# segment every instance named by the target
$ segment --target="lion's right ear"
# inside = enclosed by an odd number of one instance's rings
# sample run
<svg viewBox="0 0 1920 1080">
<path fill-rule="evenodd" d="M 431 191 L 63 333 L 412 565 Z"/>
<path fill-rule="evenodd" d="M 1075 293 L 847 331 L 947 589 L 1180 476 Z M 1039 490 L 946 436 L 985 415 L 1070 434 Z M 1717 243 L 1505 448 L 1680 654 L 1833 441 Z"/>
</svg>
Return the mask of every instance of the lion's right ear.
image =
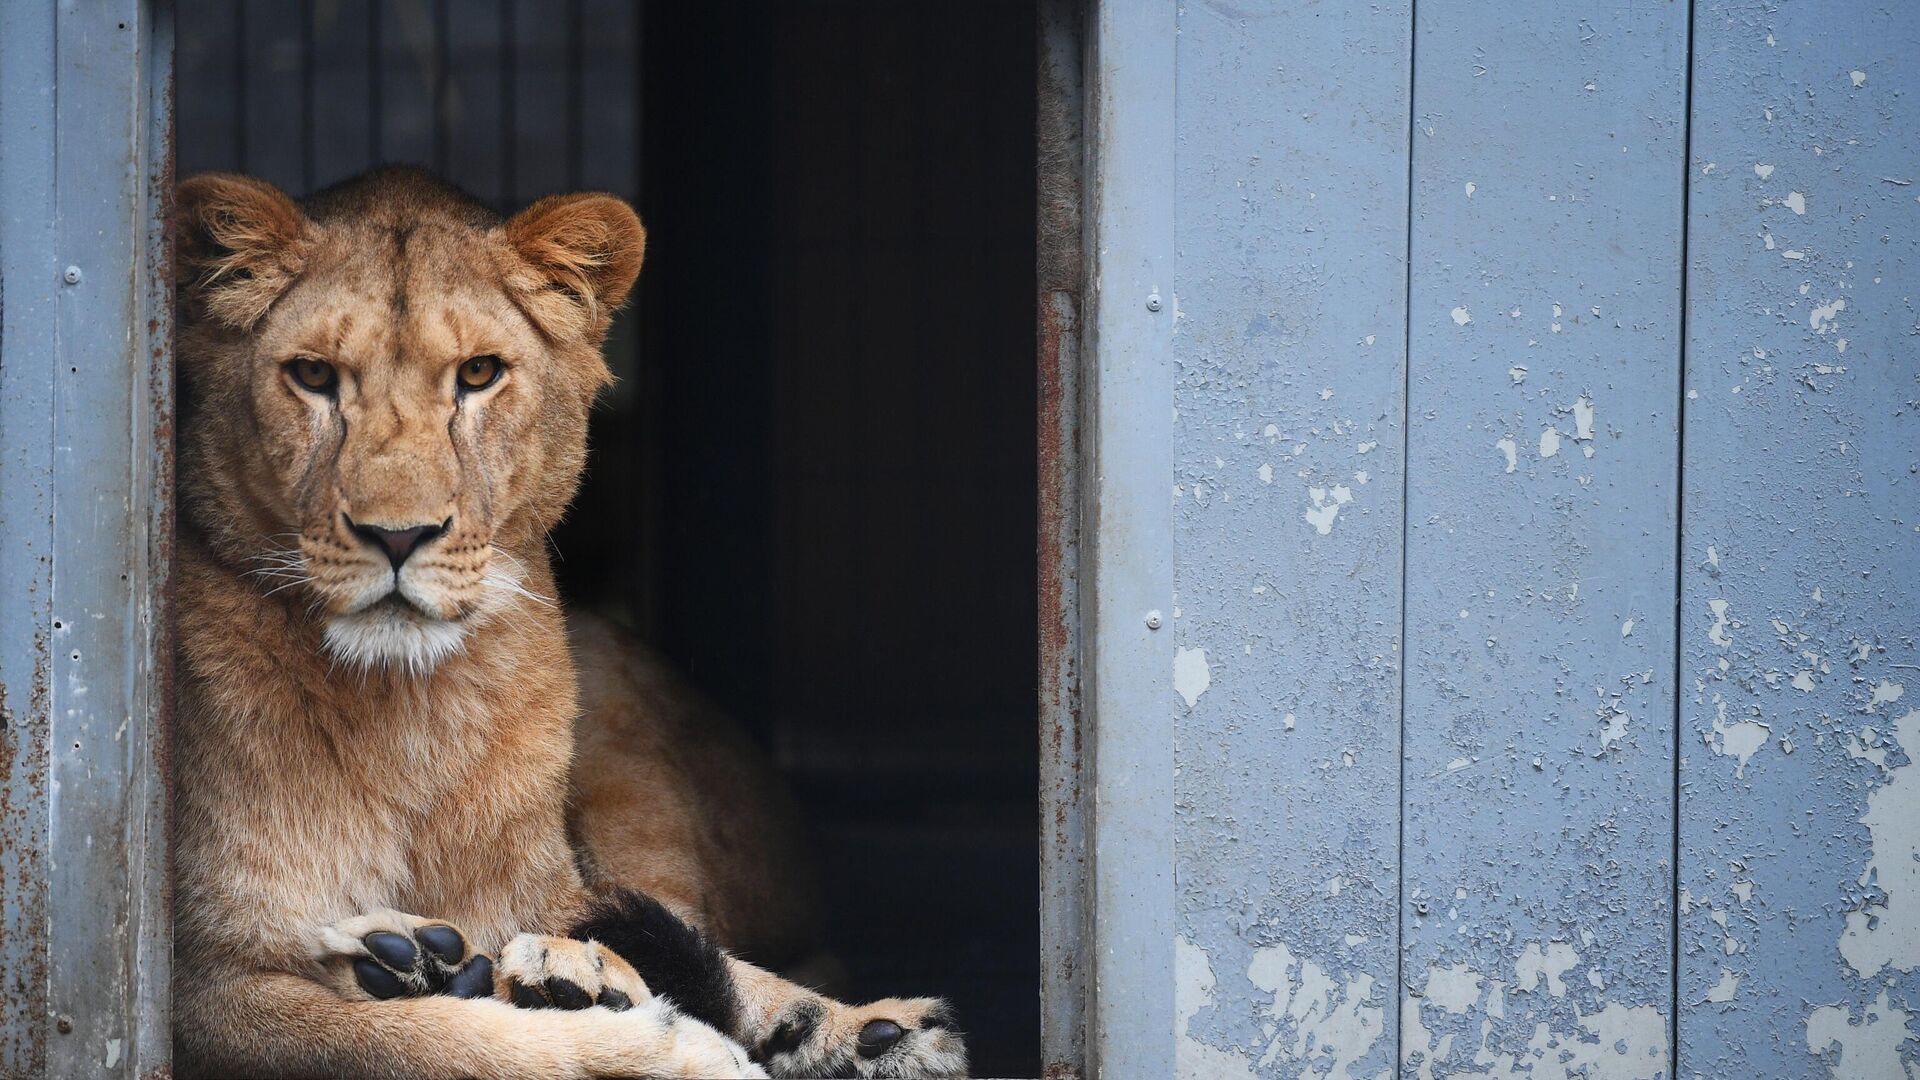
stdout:
<svg viewBox="0 0 1920 1080">
<path fill-rule="evenodd" d="M 236 174 L 210 173 L 193 176 L 177 186 L 173 221 L 176 283 L 194 316 L 210 318 L 242 330 L 250 328 L 284 292 L 303 269 L 314 231 L 311 223 L 288 196 L 267 182 Z"/>
</svg>

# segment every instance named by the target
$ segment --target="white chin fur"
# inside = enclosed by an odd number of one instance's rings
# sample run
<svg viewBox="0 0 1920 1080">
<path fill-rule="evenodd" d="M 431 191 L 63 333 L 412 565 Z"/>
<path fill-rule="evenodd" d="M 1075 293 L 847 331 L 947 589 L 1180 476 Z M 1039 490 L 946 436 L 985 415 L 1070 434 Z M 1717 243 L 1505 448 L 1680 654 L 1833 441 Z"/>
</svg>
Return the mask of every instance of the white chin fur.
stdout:
<svg viewBox="0 0 1920 1080">
<path fill-rule="evenodd" d="M 363 668 L 397 667 L 418 675 L 430 672 L 442 661 L 462 650 L 468 631 L 464 624 L 428 619 L 392 605 L 381 604 L 354 613 L 328 618 L 324 630 L 324 643 L 329 652 L 342 661 Z"/>
</svg>

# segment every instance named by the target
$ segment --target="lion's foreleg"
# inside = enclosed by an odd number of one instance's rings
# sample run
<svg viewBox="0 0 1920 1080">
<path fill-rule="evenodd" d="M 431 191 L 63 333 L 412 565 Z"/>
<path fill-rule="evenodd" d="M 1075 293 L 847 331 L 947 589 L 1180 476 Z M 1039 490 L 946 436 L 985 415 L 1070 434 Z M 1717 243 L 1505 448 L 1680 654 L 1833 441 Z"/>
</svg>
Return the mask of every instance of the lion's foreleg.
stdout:
<svg viewBox="0 0 1920 1080">
<path fill-rule="evenodd" d="M 346 1000 L 317 982 L 285 973 L 220 974 L 204 971 L 201 985 L 176 989 L 183 1073 L 217 1076 L 455 1078 L 654 1076 L 668 1077 L 761 1076 L 738 1045 L 662 1001 L 652 1000 L 618 1012 L 600 1006 L 576 1010 L 516 1008 L 502 1001 L 434 996 L 385 1000 Z"/>
</svg>

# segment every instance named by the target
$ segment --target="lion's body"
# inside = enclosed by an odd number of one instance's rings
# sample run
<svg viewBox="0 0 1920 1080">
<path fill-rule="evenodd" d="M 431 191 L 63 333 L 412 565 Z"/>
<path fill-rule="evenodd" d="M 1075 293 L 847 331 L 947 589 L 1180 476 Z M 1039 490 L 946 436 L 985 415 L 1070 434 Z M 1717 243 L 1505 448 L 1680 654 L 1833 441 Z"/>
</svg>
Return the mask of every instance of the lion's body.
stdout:
<svg viewBox="0 0 1920 1080">
<path fill-rule="evenodd" d="M 669 663 L 602 620 L 573 616 L 568 633 L 579 674 L 581 713 L 576 727 L 575 834 L 587 850 L 589 872 L 651 894 L 710 931 L 724 947 L 780 969 L 809 959 L 820 946 L 818 899 L 796 813 L 777 774 L 733 722 L 689 686 Z"/>
<path fill-rule="evenodd" d="M 182 186 L 182 393 L 176 770 L 176 1035 L 183 1071 L 249 1075 L 548 1076 L 755 1074 L 736 1039 L 776 1073 L 828 1067 L 875 1075 L 963 1069 L 964 1054 L 930 1001 L 844 1007 L 712 950 L 665 911 L 775 963 L 810 949 L 815 908 L 790 813 L 771 772 L 739 735 L 647 653 L 599 622 L 567 624 L 556 604 L 544 538 L 570 498 L 584 455 L 587 406 L 606 376 L 597 346 L 639 268 L 642 234 L 630 210 L 605 195 L 545 201 L 504 224 L 422 173 L 385 172 L 298 207 L 258 181 L 212 176 Z M 500 966 L 474 999 L 449 996 L 426 962 L 426 931 L 446 925 L 465 935 L 450 982 Z M 877 1018 L 924 1026 L 869 1056 L 866 1038 Z M 614 940 L 685 939 L 672 963 Z M 484 385 L 451 381 L 472 356 L 496 376 Z M 396 967 L 374 945 L 412 935 L 407 962 Z M 584 985 L 593 1008 L 563 1004 Z"/>
</svg>

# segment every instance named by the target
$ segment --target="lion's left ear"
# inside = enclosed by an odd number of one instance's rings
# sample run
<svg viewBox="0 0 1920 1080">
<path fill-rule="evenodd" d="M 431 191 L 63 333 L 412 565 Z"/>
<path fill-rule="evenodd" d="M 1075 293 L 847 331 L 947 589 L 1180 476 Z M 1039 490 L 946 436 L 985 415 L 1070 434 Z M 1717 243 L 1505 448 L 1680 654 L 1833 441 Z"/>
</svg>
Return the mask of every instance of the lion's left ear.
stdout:
<svg viewBox="0 0 1920 1080">
<path fill-rule="evenodd" d="M 542 278 L 546 290 L 558 292 L 574 308 L 573 319 L 543 303 L 542 315 L 560 320 L 596 339 L 604 334 L 614 312 L 623 304 L 639 274 L 645 251 L 645 232 L 637 215 L 625 201 L 601 192 L 545 197 L 510 220 L 504 227 L 507 242 Z"/>
<path fill-rule="evenodd" d="M 267 182 L 238 174 L 206 173 L 182 181 L 176 189 L 173 228 L 176 273 L 180 294 L 196 316 L 209 316 L 242 331 L 252 327 L 303 271 L 314 228 L 292 199 Z"/>
</svg>

